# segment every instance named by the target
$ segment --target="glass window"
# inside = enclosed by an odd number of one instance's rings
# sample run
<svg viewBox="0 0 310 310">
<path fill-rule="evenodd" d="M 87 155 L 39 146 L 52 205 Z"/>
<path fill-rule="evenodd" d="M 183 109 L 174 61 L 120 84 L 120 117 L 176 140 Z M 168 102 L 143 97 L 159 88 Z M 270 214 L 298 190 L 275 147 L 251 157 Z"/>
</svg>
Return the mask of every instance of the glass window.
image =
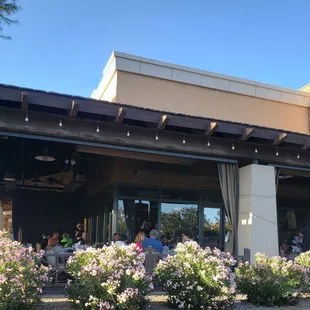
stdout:
<svg viewBox="0 0 310 310">
<path fill-rule="evenodd" d="M 222 247 L 221 236 L 221 208 L 219 207 L 215 208 L 211 207 L 205 207 L 204 210 L 203 227 L 203 231 L 202 246 L 208 246 L 212 248 L 215 247 L 220 248 Z"/>
<path fill-rule="evenodd" d="M 143 231 L 148 234 L 152 228 L 157 228 L 158 218 L 158 202 L 154 201 L 142 200 L 124 199 L 118 201 L 118 232 L 125 234 L 129 242 L 134 241 L 135 236 L 138 232 Z"/>
<path fill-rule="evenodd" d="M 127 238 L 128 234 L 128 224 L 127 226 L 128 220 L 128 214 L 125 214 L 125 208 L 124 204 L 126 205 L 126 202 L 124 203 L 124 200 L 119 200 L 118 203 L 118 223 L 117 228 L 118 226 L 118 231 L 116 232 L 124 234 Z"/>
<path fill-rule="evenodd" d="M 177 231 L 181 229 L 185 229 L 191 231 L 195 240 L 197 240 L 198 232 L 198 204 L 193 204 L 171 203 L 161 203 L 161 214 L 160 227 L 161 235 L 168 235 L 168 237 L 174 238 Z"/>
</svg>

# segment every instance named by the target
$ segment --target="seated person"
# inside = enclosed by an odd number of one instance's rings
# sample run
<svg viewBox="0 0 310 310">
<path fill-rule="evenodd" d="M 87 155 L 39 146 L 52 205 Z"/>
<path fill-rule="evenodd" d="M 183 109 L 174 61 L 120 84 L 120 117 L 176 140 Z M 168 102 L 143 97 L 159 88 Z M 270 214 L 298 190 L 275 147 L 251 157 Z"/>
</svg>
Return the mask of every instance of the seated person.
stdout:
<svg viewBox="0 0 310 310">
<path fill-rule="evenodd" d="M 44 250 L 45 250 L 48 245 L 48 240 L 50 237 L 48 234 L 44 233 L 42 235 L 42 240 L 40 241 L 41 249 Z"/>
<path fill-rule="evenodd" d="M 80 246 L 91 245 L 91 241 L 87 238 L 87 236 L 86 232 L 83 232 L 82 234 L 82 238 L 75 244 L 78 246 Z"/>
<path fill-rule="evenodd" d="M 59 232 L 54 232 L 51 238 L 48 239 L 48 246 L 51 247 L 56 247 L 59 243 Z"/>
<path fill-rule="evenodd" d="M 84 225 L 81 223 L 80 223 L 76 225 L 77 229 L 75 232 L 75 238 L 76 242 L 80 241 L 82 239 L 82 235 L 84 232 Z"/>
<path fill-rule="evenodd" d="M 156 229 L 152 229 L 150 233 L 150 238 L 146 239 L 142 242 L 143 249 L 147 249 L 148 247 L 152 247 L 152 248 L 160 253 L 161 253 L 163 249 L 163 245 L 162 242 L 157 239 L 159 234 L 157 230 Z"/>
<path fill-rule="evenodd" d="M 176 234 L 177 243 L 181 242 L 184 243 L 188 241 L 192 241 L 193 240 L 193 236 L 191 231 L 187 229 L 181 229 L 177 231 Z"/>
<path fill-rule="evenodd" d="M 126 238 L 124 234 L 119 233 L 118 235 L 118 239 L 114 242 L 115 245 L 119 247 L 126 246 Z"/>
<path fill-rule="evenodd" d="M 68 233 L 64 233 L 62 236 L 63 239 L 61 241 L 61 245 L 65 248 L 72 247 L 73 243 L 73 241 L 69 234 Z"/>
<path fill-rule="evenodd" d="M 294 238 L 293 238 L 291 247 L 294 254 L 295 253 L 301 253 L 303 250 L 303 233 L 302 235 L 299 231 Z"/>
</svg>

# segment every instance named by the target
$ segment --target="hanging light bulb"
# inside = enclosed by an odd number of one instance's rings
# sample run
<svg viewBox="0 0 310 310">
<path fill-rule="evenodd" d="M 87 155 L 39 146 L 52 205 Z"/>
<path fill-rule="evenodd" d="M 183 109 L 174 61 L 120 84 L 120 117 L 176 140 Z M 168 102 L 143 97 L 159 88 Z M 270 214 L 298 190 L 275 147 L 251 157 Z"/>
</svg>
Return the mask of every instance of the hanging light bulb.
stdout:
<svg viewBox="0 0 310 310">
<path fill-rule="evenodd" d="M 156 130 L 155 140 L 159 140 L 158 132 Z"/>
<path fill-rule="evenodd" d="M 59 127 L 62 127 L 63 123 L 62 125 L 62 118 L 60 116 Z"/>
<path fill-rule="evenodd" d="M 185 144 L 186 143 L 185 136 L 183 133 L 183 144 Z"/>
<path fill-rule="evenodd" d="M 235 146 L 233 142 L 232 145 L 232 150 L 235 150 Z"/>
<path fill-rule="evenodd" d="M 300 156 L 298 152 L 297 157 L 297 159 L 300 159 Z"/>
<path fill-rule="evenodd" d="M 25 122 L 28 122 L 29 120 L 28 116 L 28 112 L 26 112 L 25 118 Z"/>
<path fill-rule="evenodd" d="M 130 135 L 130 130 L 128 126 L 127 136 L 129 137 L 131 134 Z"/>
<path fill-rule="evenodd" d="M 99 133 L 100 132 L 100 128 L 98 123 L 97 125 L 96 132 Z"/>
<path fill-rule="evenodd" d="M 279 152 L 277 148 L 276 155 L 277 156 L 279 156 Z"/>
<path fill-rule="evenodd" d="M 255 149 L 255 153 L 258 153 L 258 150 L 256 146 Z"/>
<path fill-rule="evenodd" d="M 210 140 L 209 138 L 207 145 L 209 148 L 211 145 Z"/>
</svg>

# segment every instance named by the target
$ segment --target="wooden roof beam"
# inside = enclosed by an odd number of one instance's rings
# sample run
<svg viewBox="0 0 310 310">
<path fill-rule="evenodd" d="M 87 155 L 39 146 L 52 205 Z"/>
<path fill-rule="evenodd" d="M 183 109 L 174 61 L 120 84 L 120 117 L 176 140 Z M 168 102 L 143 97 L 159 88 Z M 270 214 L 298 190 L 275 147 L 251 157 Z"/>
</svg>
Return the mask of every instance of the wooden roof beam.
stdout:
<svg viewBox="0 0 310 310">
<path fill-rule="evenodd" d="M 302 150 L 309 150 L 310 148 L 310 139 L 306 139 L 306 140 L 303 146 L 302 145 Z"/>
<path fill-rule="evenodd" d="M 69 116 L 73 118 L 75 118 L 77 116 L 79 109 L 79 105 L 80 104 L 76 103 L 77 102 L 73 100 L 72 102 L 71 109 L 69 113 Z"/>
<path fill-rule="evenodd" d="M 158 124 L 157 128 L 160 129 L 165 129 L 165 128 L 169 121 L 169 119 L 168 115 L 164 114 L 165 115 L 162 115 Z"/>
<path fill-rule="evenodd" d="M 218 123 L 214 122 L 210 122 L 212 123 L 209 123 L 208 127 L 205 133 L 205 135 L 210 136 L 212 136 L 218 128 L 219 127 Z"/>
<path fill-rule="evenodd" d="M 245 141 L 247 141 L 252 135 L 255 131 L 253 128 L 245 128 L 243 133 L 240 139 L 240 140 Z"/>
<path fill-rule="evenodd" d="M 284 142 L 287 138 L 287 134 L 285 133 L 280 133 L 276 139 L 274 140 L 273 145 L 277 146 Z"/>
<path fill-rule="evenodd" d="M 121 124 L 123 121 L 126 114 L 126 111 L 123 109 L 125 108 L 119 107 L 117 113 L 115 121 L 115 123 Z"/>
<path fill-rule="evenodd" d="M 21 94 L 21 108 L 23 111 L 27 111 L 28 109 L 28 94 L 23 92 Z"/>
</svg>

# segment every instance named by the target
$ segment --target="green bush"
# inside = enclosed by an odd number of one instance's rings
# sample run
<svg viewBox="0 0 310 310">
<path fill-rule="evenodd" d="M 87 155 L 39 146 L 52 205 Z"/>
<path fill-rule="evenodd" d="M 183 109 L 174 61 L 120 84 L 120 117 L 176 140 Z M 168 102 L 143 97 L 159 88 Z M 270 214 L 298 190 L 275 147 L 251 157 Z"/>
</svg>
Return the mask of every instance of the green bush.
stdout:
<svg viewBox="0 0 310 310">
<path fill-rule="evenodd" d="M 302 253 L 295 258 L 295 262 L 299 265 L 304 267 L 310 269 L 310 251 L 309 251 Z"/>
<path fill-rule="evenodd" d="M 48 268 L 40 265 L 40 260 L 43 253 L 37 254 L 32 251 L 32 248 L 25 248 L 20 243 L 7 238 L 5 232 L 0 232 L 0 309 L 5 310 L 17 310 L 32 309 L 40 303 L 42 288 L 48 280 Z"/>
<path fill-rule="evenodd" d="M 231 256 L 216 249 L 212 251 L 210 248 L 203 249 L 195 242 L 187 242 L 184 244 L 178 244 L 176 251 L 176 255 L 168 257 L 166 261 L 162 261 L 155 267 L 155 276 L 159 282 L 167 292 L 169 304 L 173 307 L 183 309 L 226 309 L 232 305 L 235 289 L 234 275 L 230 268 L 235 265 L 235 260 Z"/>
<path fill-rule="evenodd" d="M 105 247 L 97 250 L 90 248 L 85 251 L 79 251 L 68 260 L 68 273 L 75 279 L 67 283 L 66 292 L 69 299 L 77 309 L 94 309 L 137 310 L 144 309 L 147 301 L 146 295 L 151 287 L 150 280 L 146 273 L 143 263 L 145 258 L 143 253 L 138 253 L 135 245 L 124 247 L 113 246 Z"/>
<path fill-rule="evenodd" d="M 276 305 L 281 306 L 285 305 L 296 304 L 300 295 L 299 292 L 309 285 L 309 280 L 307 274 L 307 269 L 299 265 L 292 261 L 288 261 L 284 258 L 278 257 L 273 257 L 269 258 L 263 254 L 258 253 L 255 257 L 255 264 L 251 266 L 248 263 L 239 265 L 235 272 L 236 272 L 236 276 L 237 288 L 241 294 L 247 294 L 248 301 L 258 306 L 274 306 Z"/>
</svg>

